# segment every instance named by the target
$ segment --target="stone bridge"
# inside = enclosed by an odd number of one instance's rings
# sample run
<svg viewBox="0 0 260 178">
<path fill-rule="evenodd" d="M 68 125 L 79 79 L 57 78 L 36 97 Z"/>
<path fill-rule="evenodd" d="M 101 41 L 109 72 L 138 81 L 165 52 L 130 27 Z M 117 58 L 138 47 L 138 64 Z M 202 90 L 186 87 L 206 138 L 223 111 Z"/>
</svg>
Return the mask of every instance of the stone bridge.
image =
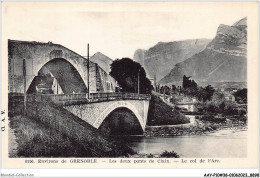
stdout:
<svg viewBox="0 0 260 178">
<path fill-rule="evenodd" d="M 98 129 L 102 122 L 106 119 L 108 115 L 118 108 L 126 108 L 133 112 L 136 117 L 138 120 L 144 132 L 145 128 L 147 119 L 147 115 L 149 106 L 149 101 L 145 100 L 120 100 L 118 101 L 114 101 L 100 102 L 89 104 L 70 105 L 64 106 L 63 107 L 72 113 L 80 118 L 93 126 Z"/>
<path fill-rule="evenodd" d="M 143 130 L 145 129 L 150 99 L 150 95 L 142 95 L 134 93 L 115 93 L 115 89 L 116 83 L 114 79 L 100 68 L 97 64 L 90 62 L 85 58 L 63 46 L 58 44 L 22 41 L 8 40 L 8 89 L 10 95 L 22 95 L 26 92 L 28 102 L 32 101 L 43 102 L 52 102 L 61 106 L 93 126 L 98 129 L 99 127 L 108 115 L 118 108 L 126 108 L 135 114 Z M 43 94 L 43 90 L 39 90 L 38 86 L 43 86 L 43 77 L 48 77 L 52 80 L 52 86 L 46 89 L 53 91 L 48 93 Z M 57 92 L 55 93 L 56 89 L 53 88 L 54 82 L 57 88 Z M 62 93 L 58 92 L 61 87 Z M 88 68 L 89 70 L 89 77 L 88 74 Z M 88 92 L 91 94 L 88 96 Z"/>
<path fill-rule="evenodd" d="M 111 113 L 116 109 L 121 108 L 126 108 L 134 114 L 138 120 L 140 125 L 144 131 L 145 129 L 149 107 L 150 95 L 145 94 L 129 93 L 91 93 L 89 98 L 87 98 L 87 94 L 83 94 L 51 95 L 28 95 L 27 98 L 28 102 L 36 101 L 39 102 L 46 102 L 46 101 L 54 103 L 64 108 L 73 114 L 77 116 L 88 123 L 94 127 L 98 129 L 99 127 L 106 118 Z"/>
<path fill-rule="evenodd" d="M 28 88 L 36 86 L 32 86 L 33 81 L 37 76 L 42 75 L 47 72 L 51 74 L 56 79 L 62 90 L 66 94 L 75 92 L 76 93 L 87 93 L 88 90 L 93 93 L 98 92 L 113 92 L 116 85 L 114 79 L 95 63 L 89 61 L 89 79 L 88 76 L 88 60 L 80 55 L 65 47 L 59 44 L 35 42 L 8 40 L 8 62 L 9 88 L 8 86 L 9 93 L 24 93 L 24 83 L 26 86 L 26 92 L 28 92 Z M 89 80 L 89 89 L 87 88 L 88 84 L 88 78 Z M 109 82 L 110 86 L 111 87 L 107 88 Z M 25 77 L 26 82 L 23 81 Z"/>
</svg>

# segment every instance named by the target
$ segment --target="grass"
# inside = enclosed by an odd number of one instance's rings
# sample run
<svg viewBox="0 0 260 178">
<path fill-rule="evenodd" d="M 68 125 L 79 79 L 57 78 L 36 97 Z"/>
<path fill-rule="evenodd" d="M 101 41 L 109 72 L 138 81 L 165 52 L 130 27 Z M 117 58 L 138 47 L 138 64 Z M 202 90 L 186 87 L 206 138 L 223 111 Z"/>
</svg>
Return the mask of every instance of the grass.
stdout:
<svg viewBox="0 0 260 178">
<path fill-rule="evenodd" d="M 17 138 L 18 148 L 17 156 L 20 157 L 64 157 L 73 156 L 73 157 L 80 156 L 84 156 L 81 151 L 86 151 L 77 144 L 72 140 L 66 136 L 46 125 L 41 123 L 37 122 L 33 119 L 19 115 L 10 118 L 10 127 L 15 129 L 15 134 Z"/>
<path fill-rule="evenodd" d="M 152 95 L 149 108 L 148 116 L 147 125 L 151 126 L 160 125 L 175 125 L 189 123 L 189 119 L 186 118 L 183 114 L 176 110 L 171 107 L 165 103 L 159 98 L 154 95 Z"/>
<path fill-rule="evenodd" d="M 121 144 L 116 141 L 105 138 L 98 130 L 66 110 L 60 107 L 44 104 L 35 103 L 27 108 L 27 116 L 18 115 L 17 113 L 10 116 L 10 127 L 15 130 L 15 134 L 17 138 L 18 148 L 17 156 L 20 157 L 115 157 L 126 156 L 134 154 L 133 150 L 126 146 Z M 12 108 L 8 109 L 12 111 Z M 36 108 L 38 112 L 35 112 Z"/>
</svg>

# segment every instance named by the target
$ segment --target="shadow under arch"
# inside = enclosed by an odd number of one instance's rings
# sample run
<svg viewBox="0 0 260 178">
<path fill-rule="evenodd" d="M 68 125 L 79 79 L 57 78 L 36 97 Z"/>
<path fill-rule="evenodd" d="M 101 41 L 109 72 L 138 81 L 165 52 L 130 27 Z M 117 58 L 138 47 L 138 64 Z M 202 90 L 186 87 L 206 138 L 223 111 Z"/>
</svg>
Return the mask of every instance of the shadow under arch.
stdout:
<svg viewBox="0 0 260 178">
<path fill-rule="evenodd" d="M 74 93 L 87 93 L 87 88 L 82 78 L 77 70 L 70 62 L 63 58 L 55 58 L 51 60 L 44 64 L 38 72 L 38 76 L 35 76 L 29 87 L 27 91 L 27 93 L 36 93 L 36 86 L 40 83 L 47 78 L 47 82 L 51 82 L 49 78 L 51 77 L 56 79 L 61 88 L 63 93 L 65 94 Z"/>
<path fill-rule="evenodd" d="M 100 131 L 104 134 L 107 135 L 141 135 L 143 134 L 143 130 L 141 125 L 136 116 L 129 108 L 125 107 L 120 107 L 115 109 L 103 120 L 103 121 L 99 128 L 97 129 Z"/>
</svg>

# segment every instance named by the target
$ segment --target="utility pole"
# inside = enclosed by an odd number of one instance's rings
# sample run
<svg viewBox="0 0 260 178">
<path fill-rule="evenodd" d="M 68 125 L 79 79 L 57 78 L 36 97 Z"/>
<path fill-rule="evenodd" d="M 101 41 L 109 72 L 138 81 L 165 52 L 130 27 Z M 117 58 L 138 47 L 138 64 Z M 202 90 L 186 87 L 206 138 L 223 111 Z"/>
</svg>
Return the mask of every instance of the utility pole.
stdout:
<svg viewBox="0 0 260 178">
<path fill-rule="evenodd" d="M 90 93 L 89 82 L 90 84 L 89 79 L 90 79 L 89 74 L 90 63 L 89 56 L 89 43 L 87 46 L 88 55 L 87 53 L 87 78 L 88 76 L 87 81 L 88 79 L 88 85 L 87 83 L 88 87 L 87 85 L 88 89 L 88 100 L 90 96 Z"/>
<path fill-rule="evenodd" d="M 155 72 L 154 79 L 154 86 L 155 92 L 157 92 L 156 87 L 156 74 Z"/>
<path fill-rule="evenodd" d="M 138 69 L 138 94 L 140 94 L 140 80 L 139 77 L 140 79 L 139 74 L 140 69 Z"/>
<path fill-rule="evenodd" d="M 14 60 L 12 57 L 12 62 L 13 66 L 12 70 L 13 68 L 12 74 L 13 72 L 12 79 L 12 90 L 10 91 L 14 92 L 15 90 L 15 86 L 14 88 L 15 84 L 15 81 L 14 83 L 15 78 L 15 74 L 14 71 L 15 71 L 14 67 L 15 69 Z M 10 58 L 11 58 L 11 57 L 10 56 Z"/>
<path fill-rule="evenodd" d="M 165 85 L 163 88 L 163 99 L 165 102 Z"/>
<path fill-rule="evenodd" d="M 26 114 L 26 106 L 27 102 L 26 89 L 26 61 L 27 60 L 23 59 L 23 71 L 24 85 L 24 114 Z"/>
<path fill-rule="evenodd" d="M 59 94 L 58 87 L 59 89 L 58 82 L 54 77 L 55 82 L 56 81 L 57 93 L 58 94 Z"/>
</svg>

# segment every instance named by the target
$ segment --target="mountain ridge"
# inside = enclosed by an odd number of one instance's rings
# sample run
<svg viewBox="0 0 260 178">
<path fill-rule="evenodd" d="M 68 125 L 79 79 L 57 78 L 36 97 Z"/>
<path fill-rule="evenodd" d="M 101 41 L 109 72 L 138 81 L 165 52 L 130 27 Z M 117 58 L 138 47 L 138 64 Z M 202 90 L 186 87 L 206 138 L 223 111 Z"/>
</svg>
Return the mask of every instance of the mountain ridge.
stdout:
<svg viewBox="0 0 260 178">
<path fill-rule="evenodd" d="M 231 82 L 247 82 L 247 33 L 246 18 L 243 18 L 235 23 L 231 26 L 221 24 L 218 28 L 215 38 L 208 44 L 204 50 L 181 62 L 176 64 L 170 72 L 163 78 L 157 83 L 161 84 L 165 84 L 174 82 L 181 81 L 184 74 L 185 75 L 192 76 L 192 78 L 199 82 L 224 82 L 222 81 Z"/>
<path fill-rule="evenodd" d="M 90 57 L 90 61 L 95 63 L 99 65 L 108 75 L 111 69 L 110 68 L 111 63 L 112 65 L 113 60 L 107 56 L 100 52 L 96 52 L 93 56 Z"/>
<path fill-rule="evenodd" d="M 154 78 L 155 74 L 157 79 L 160 79 L 166 75 L 172 68 L 176 63 L 180 62 L 193 55 L 203 50 L 210 41 L 211 40 L 207 39 L 203 38 L 204 39 L 191 39 L 179 41 L 163 42 L 159 42 L 147 50 L 145 49 L 137 49 L 134 54 L 133 58 L 135 61 L 140 63 L 144 68 L 149 78 Z"/>
</svg>

